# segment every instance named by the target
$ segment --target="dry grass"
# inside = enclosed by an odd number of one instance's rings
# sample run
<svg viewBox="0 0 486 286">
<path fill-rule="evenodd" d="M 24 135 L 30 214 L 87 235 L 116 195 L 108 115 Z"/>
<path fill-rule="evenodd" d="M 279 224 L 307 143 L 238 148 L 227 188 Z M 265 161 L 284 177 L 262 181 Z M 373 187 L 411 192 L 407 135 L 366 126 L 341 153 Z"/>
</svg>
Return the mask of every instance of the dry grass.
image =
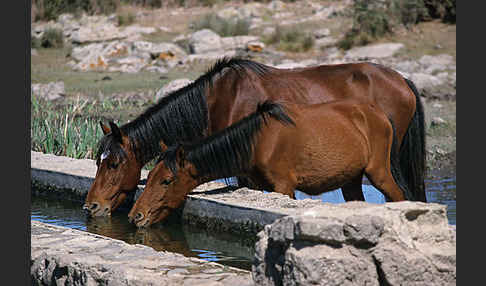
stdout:
<svg viewBox="0 0 486 286">
<path fill-rule="evenodd" d="M 410 29 L 411 30 L 403 29 L 399 30 L 393 35 L 385 37 L 377 42 L 397 42 L 402 43 L 406 46 L 395 56 L 413 59 L 418 59 L 424 55 L 429 55 L 448 54 L 456 58 L 456 25 L 445 24 L 437 20 L 433 21 L 420 23 Z"/>
</svg>

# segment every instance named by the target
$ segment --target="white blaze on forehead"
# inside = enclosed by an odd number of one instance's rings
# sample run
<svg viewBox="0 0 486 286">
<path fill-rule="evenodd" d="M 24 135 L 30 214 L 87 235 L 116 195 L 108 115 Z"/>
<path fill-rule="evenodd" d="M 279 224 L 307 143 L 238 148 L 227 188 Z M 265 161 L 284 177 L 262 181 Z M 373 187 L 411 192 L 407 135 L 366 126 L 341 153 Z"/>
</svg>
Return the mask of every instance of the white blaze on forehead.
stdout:
<svg viewBox="0 0 486 286">
<path fill-rule="evenodd" d="M 105 151 L 105 152 L 101 154 L 101 159 L 102 161 L 107 158 L 110 153 L 110 151 L 109 150 Z"/>
</svg>

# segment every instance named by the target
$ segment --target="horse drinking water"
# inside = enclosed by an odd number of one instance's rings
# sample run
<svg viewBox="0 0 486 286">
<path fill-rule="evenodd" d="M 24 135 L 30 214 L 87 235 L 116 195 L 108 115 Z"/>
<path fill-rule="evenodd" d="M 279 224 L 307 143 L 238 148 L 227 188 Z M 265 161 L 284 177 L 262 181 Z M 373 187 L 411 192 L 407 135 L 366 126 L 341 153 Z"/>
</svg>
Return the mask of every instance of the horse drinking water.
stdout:
<svg viewBox="0 0 486 286">
<path fill-rule="evenodd" d="M 372 102 L 352 99 L 327 103 L 311 105 L 286 104 L 282 105 L 267 101 L 258 106 L 258 110 L 235 124 L 196 143 L 177 145 L 168 148 L 149 175 L 145 189 L 134 205 L 129 214 L 129 220 L 134 222 L 138 227 L 145 227 L 162 220 L 174 209 L 180 206 L 187 196 L 196 186 L 216 179 L 240 175 L 247 176 L 258 188 L 285 194 L 294 199 L 295 188 L 310 195 L 316 195 L 342 187 L 351 182 L 360 181 L 365 174 L 371 182 L 390 201 L 415 200 L 420 197 L 416 190 L 409 190 L 403 180 L 398 162 L 397 142 L 393 126 L 383 111 Z"/>
<path fill-rule="evenodd" d="M 140 179 L 141 170 L 144 165 L 159 155 L 161 151 L 179 141 L 195 141 L 229 126 L 256 110 L 257 103 L 267 100 L 282 101 L 303 104 L 313 104 L 348 98 L 368 99 L 380 107 L 395 124 L 397 140 L 400 147 L 401 167 L 409 189 L 419 189 L 420 200 L 425 201 L 424 179 L 425 165 L 425 140 L 423 110 L 414 84 L 391 69 L 376 64 L 364 63 L 329 65 L 295 69 L 278 69 L 249 60 L 235 59 L 221 59 L 209 71 L 187 86 L 171 93 L 130 122 L 120 127 L 113 123 L 108 126 L 102 124 L 102 129 L 105 135 L 100 140 L 96 160 L 98 168 L 95 179 L 86 197 L 84 209 L 94 216 L 109 215 L 122 203 L 129 193 L 135 190 Z M 360 181 L 356 180 L 342 187 L 345 200 L 364 200 Z"/>
</svg>

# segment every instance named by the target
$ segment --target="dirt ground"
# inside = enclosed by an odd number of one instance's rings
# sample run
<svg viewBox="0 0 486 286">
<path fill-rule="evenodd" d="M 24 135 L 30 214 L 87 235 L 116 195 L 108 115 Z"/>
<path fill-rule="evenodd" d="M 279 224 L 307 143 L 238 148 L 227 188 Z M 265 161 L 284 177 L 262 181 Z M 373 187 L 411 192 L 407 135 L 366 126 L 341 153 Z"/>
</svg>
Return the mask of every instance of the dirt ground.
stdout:
<svg viewBox="0 0 486 286">
<path fill-rule="evenodd" d="M 191 79 L 195 79 L 207 69 L 208 65 L 193 66 L 188 69 L 174 69 L 163 75 L 147 72 L 142 72 L 135 74 L 127 74 L 103 72 L 74 72 L 67 66 L 70 45 L 60 49 L 38 49 L 37 55 L 31 57 L 31 75 L 32 83 L 45 83 L 62 80 L 65 84 L 66 92 L 65 99 L 54 104 L 64 105 L 81 96 L 93 102 L 107 100 L 119 101 L 119 108 L 102 111 L 94 117 L 102 119 L 110 119 L 124 122 L 134 118 L 146 108 L 154 103 L 154 96 L 158 89 L 172 80 L 183 77 Z M 440 171 L 455 177 L 456 161 L 456 95 L 452 98 L 440 99 L 424 99 L 427 130 L 427 164 L 429 172 Z M 435 21 L 420 24 L 410 29 L 400 29 L 393 35 L 379 40 L 378 42 L 399 42 L 406 46 L 395 57 L 405 60 L 417 59 L 424 55 L 449 54 L 456 58 L 456 25 L 448 25 Z M 171 32 L 161 31 L 145 36 L 145 40 L 156 42 L 169 41 L 179 35 L 190 33 L 191 23 L 207 13 L 221 10 L 223 6 L 168 9 L 144 9 L 139 7 L 123 6 L 118 13 L 132 12 L 136 16 L 135 23 L 142 26 L 161 27 L 169 27 Z M 349 16 L 339 14 L 326 20 L 325 27 L 329 28 L 333 37 L 342 36 L 352 23 Z M 282 14 L 289 11 L 295 12 L 295 19 L 304 18 L 311 14 L 314 7 L 306 5 L 307 1 L 298 1 L 294 3 L 286 3 L 286 7 Z M 320 49 L 313 49 L 302 53 L 282 52 L 286 59 L 303 59 L 318 58 L 327 51 Z M 265 25 L 260 29 L 252 30 L 249 34 L 260 34 L 263 27 L 278 24 L 280 20 L 270 15 L 263 15 Z M 309 21 L 302 28 L 314 29 L 322 27 L 322 23 Z M 319 2 L 325 5 L 337 5 L 335 1 L 328 0 Z M 237 4 L 225 2 L 224 7 Z M 109 81 L 101 80 L 107 76 L 111 77 Z M 123 104 L 129 101 L 133 103 Z"/>
</svg>

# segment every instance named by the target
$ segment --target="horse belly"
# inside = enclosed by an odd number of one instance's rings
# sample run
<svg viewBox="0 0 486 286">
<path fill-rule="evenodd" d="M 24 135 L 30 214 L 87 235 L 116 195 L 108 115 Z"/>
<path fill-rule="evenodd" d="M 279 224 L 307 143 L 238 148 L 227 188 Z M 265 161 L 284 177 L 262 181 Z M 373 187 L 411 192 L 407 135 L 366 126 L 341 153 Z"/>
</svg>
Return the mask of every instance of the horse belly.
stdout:
<svg viewBox="0 0 486 286">
<path fill-rule="evenodd" d="M 306 193 L 313 195 L 336 189 L 341 187 L 363 173 L 368 161 L 368 154 L 367 145 L 362 136 L 353 126 L 340 123 L 335 124 L 321 125 L 321 131 L 314 128 L 309 128 L 304 132 L 300 131 L 300 146 L 294 146 L 294 150 L 298 150 L 298 160 L 295 161 L 295 173 L 298 183 L 298 189 Z"/>
</svg>

